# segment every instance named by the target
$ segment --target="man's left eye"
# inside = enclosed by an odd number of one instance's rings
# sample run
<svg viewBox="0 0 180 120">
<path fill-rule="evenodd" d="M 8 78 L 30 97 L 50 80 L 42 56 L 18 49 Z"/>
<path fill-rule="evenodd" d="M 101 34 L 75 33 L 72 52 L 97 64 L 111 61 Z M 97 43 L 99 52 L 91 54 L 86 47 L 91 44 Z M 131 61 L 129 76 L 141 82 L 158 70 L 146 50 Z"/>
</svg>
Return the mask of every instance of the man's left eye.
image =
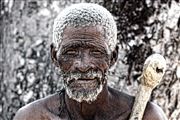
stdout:
<svg viewBox="0 0 180 120">
<path fill-rule="evenodd" d="M 93 50 L 89 52 L 91 53 L 91 54 L 97 57 L 99 56 L 99 57 L 104 54 L 100 51 L 98 50 Z"/>
</svg>

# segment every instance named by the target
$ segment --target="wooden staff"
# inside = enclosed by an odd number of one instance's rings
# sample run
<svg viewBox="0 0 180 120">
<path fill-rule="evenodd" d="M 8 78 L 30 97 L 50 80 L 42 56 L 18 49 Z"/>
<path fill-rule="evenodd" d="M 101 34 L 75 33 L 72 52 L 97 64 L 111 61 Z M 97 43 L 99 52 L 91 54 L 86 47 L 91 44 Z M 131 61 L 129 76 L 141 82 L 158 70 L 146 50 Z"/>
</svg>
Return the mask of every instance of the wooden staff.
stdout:
<svg viewBox="0 0 180 120">
<path fill-rule="evenodd" d="M 143 67 L 143 71 L 141 76 L 140 79 L 140 84 L 138 90 L 133 107 L 131 115 L 129 120 L 142 120 L 143 116 L 146 106 L 151 94 L 152 90 L 160 83 L 163 76 L 165 72 L 166 66 L 166 62 L 163 56 L 159 54 L 154 54 L 150 56 L 146 59 L 146 60 Z"/>
</svg>

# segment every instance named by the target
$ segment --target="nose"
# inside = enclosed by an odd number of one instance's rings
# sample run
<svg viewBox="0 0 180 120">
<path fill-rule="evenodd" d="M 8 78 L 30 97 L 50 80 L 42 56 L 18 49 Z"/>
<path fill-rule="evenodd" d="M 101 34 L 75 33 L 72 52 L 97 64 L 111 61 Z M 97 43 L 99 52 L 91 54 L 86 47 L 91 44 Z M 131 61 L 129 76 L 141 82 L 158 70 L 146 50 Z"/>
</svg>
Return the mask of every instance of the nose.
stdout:
<svg viewBox="0 0 180 120">
<path fill-rule="evenodd" d="M 76 61 L 75 65 L 75 69 L 81 72 L 86 72 L 91 68 L 89 64 L 79 61 Z"/>
<path fill-rule="evenodd" d="M 75 68 L 77 70 L 81 72 L 86 72 L 94 67 L 94 64 L 93 66 L 91 59 L 90 61 L 89 57 L 85 56 L 82 56 L 81 59 L 79 59 L 74 62 Z"/>
</svg>

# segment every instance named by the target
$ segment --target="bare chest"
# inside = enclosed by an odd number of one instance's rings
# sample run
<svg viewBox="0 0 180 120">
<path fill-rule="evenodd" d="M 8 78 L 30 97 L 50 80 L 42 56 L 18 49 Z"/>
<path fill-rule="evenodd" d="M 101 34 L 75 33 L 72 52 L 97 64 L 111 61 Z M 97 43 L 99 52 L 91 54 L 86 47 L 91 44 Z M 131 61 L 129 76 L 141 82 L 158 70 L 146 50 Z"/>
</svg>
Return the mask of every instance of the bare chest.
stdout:
<svg viewBox="0 0 180 120">
<path fill-rule="evenodd" d="M 64 113 L 59 116 L 55 116 L 58 118 L 55 119 L 55 117 L 50 117 L 52 118 L 48 120 L 50 120 L 128 120 L 130 113 L 130 111 L 127 111 L 123 113 L 111 114 L 108 113 L 108 114 L 105 113 L 97 115 L 92 118 L 87 118 L 89 117 L 84 118 L 80 115 L 76 114 L 75 116 L 72 112 L 72 114 L 70 113 Z"/>
</svg>

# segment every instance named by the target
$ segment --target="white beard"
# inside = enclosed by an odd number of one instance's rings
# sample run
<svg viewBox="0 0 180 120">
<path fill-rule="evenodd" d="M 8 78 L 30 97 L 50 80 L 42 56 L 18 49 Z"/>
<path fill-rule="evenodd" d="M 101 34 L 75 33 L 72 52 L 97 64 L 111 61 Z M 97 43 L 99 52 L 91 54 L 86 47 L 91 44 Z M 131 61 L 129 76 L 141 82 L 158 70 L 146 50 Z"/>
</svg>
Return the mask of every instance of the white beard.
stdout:
<svg viewBox="0 0 180 120">
<path fill-rule="evenodd" d="M 101 93 L 103 86 L 103 84 L 100 84 L 98 88 L 92 91 L 74 91 L 73 93 L 72 89 L 70 89 L 67 87 L 65 88 L 66 92 L 69 97 L 70 98 L 71 98 L 79 102 L 85 101 L 89 103 L 95 101 L 96 100 L 98 95 Z"/>
<path fill-rule="evenodd" d="M 67 75 L 68 74 L 64 75 L 67 76 L 63 78 L 63 84 L 67 94 L 69 98 L 70 98 L 79 102 L 85 101 L 89 103 L 90 103 L 96 100 L 98 96 L 102 91 L 105 81 L 101 72 L 99 72 L 89 71 L 89 72 L 85 74 L 83 73 L 84 74 L 78 73 L 71 73 Z M 70 80 L 71 82 L 73 78 L 74 79 L 78 81 L 78 78 L 92 78 L 96 79 L 97 83 L 95 84 L 96 88 L 91 89 L 89 88 L 90 84 L 89 86 L 84 85 L 84 86 L 82 85 L 80 90 L 74 89 L 70 87 L 69 82 Z M 89 84 L 91 83 L 87 83 L 85 84 Z"/>
</svg>

